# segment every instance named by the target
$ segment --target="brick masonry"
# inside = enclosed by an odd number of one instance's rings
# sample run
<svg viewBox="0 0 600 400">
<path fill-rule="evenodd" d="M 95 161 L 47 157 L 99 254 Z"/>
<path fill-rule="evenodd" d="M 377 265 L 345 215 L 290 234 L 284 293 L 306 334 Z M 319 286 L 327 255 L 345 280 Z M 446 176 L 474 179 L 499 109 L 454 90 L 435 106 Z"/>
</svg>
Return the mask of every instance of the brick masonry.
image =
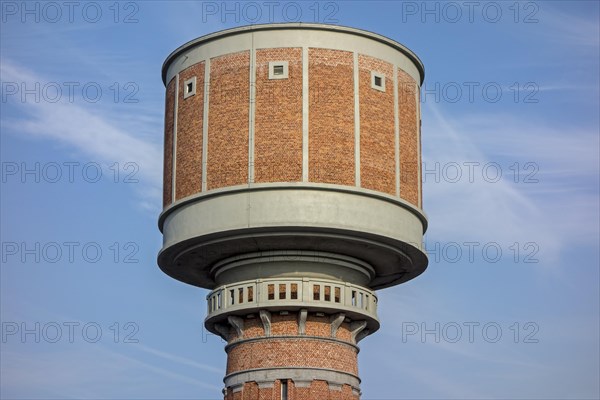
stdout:
<svg viewBox="0 0 600 400">
<path fill-rule="evenodd" d="M 192 195 L 201 191 L 202 175 L 202 133 L 204 102 L 204 77 L 205 63 L 201 62 L 181 71 L 179 80 L 178 109 L 176 151 L 176 200 Z M 185 90 L 184 86 L 186 80 L 196 76 L 196 94 L 184 99 Z"/>
<path fill-rule="evenodd" d="M 357 366 L 356 350 L 350 346 L 335 342 L 293 338 L 285 339 L 274 338 L 258 341 L 253 341 L 235 346 L 228 352 L 227 374 L 257 368 L 298 367 L 324 368 L 358 375 Z"/>
<path fill-rule="evenodd" d="M 278 49 L 257 49 L 256 54 L 256 90 L 254 128 L 254 163 L 255 183 L 302 181 L 302 51 L 299 47 Z M 310 181 L 355 186 L 354 79 L 353 53 L 346 51 L 309 48 L 309 116 L 308 171 Z M 208 124 L 207 189 L 212 189 L 248 183 L 250 90 L 250 52 L 246 51 L 211 58 L 210 102 Z M 360 145 L 361 187 L 396 195 L 395 134 L 393 65 L 369 56 L 359 55 Z M 204 95 L 204 61 L 184 69 L 180 74 L 177 119 L 175 200 L 201 192 L 202 170 Z M 400 166 L 400 197 L 420 208 L 420 153 L 418 111 L 417 107 L 418 85 L 407 73 L 398 69 L 399 154 Z M 167 86 L 165 110 L 165 136 L 163 206 L 171 205 L 173 172 L 172 164 L 175 82 L 174 78 Z M 289 79 L 268 80 L 268 61 L 289 61 Z M 383 92 L 371 88 L 371 71 L 384 73 L 387 89 Z M 196 76 L 196 95 L 183 99 L 185 79 Z"/>
<path fill-rule="evenodd" d="M 271 336 L 288 335 L 298 335 L 298 314 L 291 312 L 287 315 L 272 314 Z M 312 314 L 307 317 L 305 328 L 305 334 L 311 336 L 330 337 L 330 316 L 317 316 Z M 254 318 L 244 319 L 244 339 L 263 337 L 264 331 L 261 319 L 257 316 Z M 344 321 L 337 331 L 335 338 L 346 342 L 351 343 L 350 324 Z M 229 344 L 239 339 L 235 334 L 233 327 L 230 331 Z"/>
<path fill-rule="evenodd" d="M 360 153 L 361 183 L 362 187 L 394 195 L 396 194 L 395 129 L 393 65 L 368 56 L 359 55 L 359 67 L 360 131 Z M 371 87 L 371 71 L 375 71 L 385 75 L 385 93 Z"/>
<path fill-rule="evenodd" d="M 310 48 L 309 53 L 309 176 L 309 182 L 332 183 L 354 186 L 355 182 L 354 143 L 354 97 L 353 52 L 326 49 Z"/>
<path fill-rule="evenodd" d="M 164 136 L 164 145 L 163 192 L 163 207 L 169 206 L 172 202 L 172 183 L 173 175 L 172 166 L 173 160 L 172 156 L 173 152 L 173 139 L 174 117 L 175 82 L 176 80 L 174 77 L 168 84 L 166 90 Z"/>
<path fill-rule="evenodd" d="M 421 121 L 417 121 L 417 99 L 418 87 L 416 82 L 404 71 L 398 69 L 398 94 L 400 129 L 400 169 L 401 173 L 400 192 L 400 197 L 419 207 L 419 191 L 420 165 L 419 160 L 418 125 Z"/>
<path fill-rule="evenodd" d="M 254 160 L 255 182 L 296 182 L 302 180 L 302 48 L 282 48 L 280 49 L 260 49 L 256 51 L 256 101 L 254 143 Z M 269 79 L 269 61 L 287 61 L 289 78 L 285 79 Z"/>
<path fill-rule="evenodd" d="M 207 183 L 207 190 L 223 187 L 248 183 L 249 101 L 249 79 L 250 55 L 248 50 L 239 53 L 229 54 L 211 59 L 210 78 L 210 92 L 208 126 Z"/>
<path fill-rule="evenodd" d="M 313 336 L 331 339 L 330 316 L 317 316 L 309 312 L 306 322 L 305 339 L 298 336 L 298 314 L 293 311 L 286 315 L 271 314 L 271 337 L 266 337 L 262 323 L 258 316 L 244 319 L 244 330 L 243 337 L 238 337 L 234 329 L 229 330 L 228 349 L 227 374 L 258 368 L 305 367 L 326 368 L 358 375 L 357 355 L 358 349 L 352 345 L 349 322 L 345 322 L 338 328 L 334 340 L 321 340 Z M 347 385 L 332 389 L 326 381 L 314 380 L 306 387 L 297 387 L 292 380 L 288 380 L 288 400 L 306 400 L 323 399 L 356 400 L 360 397 Z M 232 388 L 228 388 L 225 400 L 246 399 L 280 399 L 281 393 L 280 381 L 276 380 L 271 387 L 259 388 L 256 382 L 248 382 L 238 391 L 234 393 Z M 246 339 L 261 339 L 248 341 Z"/>
</svg>

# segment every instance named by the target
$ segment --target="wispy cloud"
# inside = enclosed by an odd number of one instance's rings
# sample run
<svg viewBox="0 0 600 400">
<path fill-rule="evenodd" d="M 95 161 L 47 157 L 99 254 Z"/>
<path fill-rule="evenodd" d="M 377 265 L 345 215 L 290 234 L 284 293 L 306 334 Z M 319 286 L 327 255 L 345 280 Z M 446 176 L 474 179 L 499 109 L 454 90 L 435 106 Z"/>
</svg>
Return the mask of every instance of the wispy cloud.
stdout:
<svg viewBox="0 0 600 400">
<path fill-rule="evenodd" d="M 197 362 L 192 360 L 171 354 L 161 351 L 155 349 L 138 343 L 135 347 L 138 349 L 150 354 L 155 355 L 169 361 L 196 368 L 206 371 L 220 375 L 224 372 L 219 368 L 217 368 L 211 365 L 203 364 Z"/>
<path fill-rule="evenodd" d="M 432 174 L 425 175 L 425 208 L 431 218 L 431 232 L 439 238 L 456 241 L 465 240 L 494 241 L 509 244 L 515 242 L 537 242 L 546 265 L 559 265 L 562 250 L 570 244 L 597 241 L 599 236 L 597 223 L 598 217 L 598 135 L 591 130 L 573 128 L 566 133 L 564 127 L 556 126 L 547 121 L 527 120 L 504 114 L 497 114 L 450 116 L 438 105 L 428 102 L 424 108 L 428 122 L 422 137 L 428 138 L 424 141 L 423 157 L 427 170 L 432 170 L 437 162 L 442 168 L 449 163 L 459 163 L 464 175 L 469 171 L 463 163 L 480 162 L 471 183 L 466 175 L 456 184 L 442 178 L 437 182 Z M 494 162 L 501 166 L 504 177 L 496 182 L 483 178 L 482 168 L 488 162 Z M 516 161 L 520 170 L 519 182 L 514 182 L 514 170 L 510 169 Z M 532 171 L 538 183 L 524 183 L 523 178 Z M 533 163 L 529 170 L 522 170 L 527 162 Z"/>
<path fill-rule="evenodd" d="M 71 344 L 67 343 L 58 349 L 37 349 L 33 352 L 27 351 L 3 350 L 1 369 L 2 373 L 2 396 L 13 398 L 62 398 L 85 399 L 116 398 L 148 398 L 147 393 L 139 397 L 140 388 L 155 388 L 155 398 L 166 398 L 171 384 L 191 385 L 201 390 L 218 392 L 221 387 L 212 383 L 208 383 L 141 360 L 137 358 L 101 345 Z"/>
<path fill-rule="evenodd" d="M 2 356 L 0 360 L 0 373 L 2 380 L 0 398 L 61 398 L 84 399 L 119 398 L 147 398 L 147 395 L 137 395 L 153 387 L 154 398 L 166 398 L 174 396 L 173 388 L 189 385 L 195 388 L 190 390 L 202 393 L 211 392 L 218 393 L 223 387 L 216 383 L 221 381 L 223 370 L 209 364 L 204 364 L 140 343 L 115 343 L 111 340 L 104 342 L 88 343 L 75 333 L 73 343 L 67 340 L 66 331 L 62 331 L 64 340 L 53 343 L 43 340 L 36 342 L 32 339 L 28 341 L 8 340 L 2 344 Z M 32 315 L 43 316 L 42 321 L 68 321 L 78 327 L 85 326 L 88 322 L 61 313 L 57 313 L 37 303 L 26 303 L 23 310 L 8 309 L 3 314 L 3 321 L 26 321 Z M 187 392 L 182 388 L 181 393 Z"/>
<path fill-rule="evenodd" d="M 497 318 L 498 311 L 486 310 L 481 315 L 468 304 L 460 305 L 460 301 L 441 297 L 436 293 L 423 293 L 424 288 L 417 289 L 409 286 L 382 292 L 379 314 L 385 326 L 377 335 L 377 339 L 369 337 L 361 345 L 367 346 L 365 357 L 387 367 L 382 369 L 384 382 L 397 376 L 400 381 L 417 381 L 422 389 L 413 393 L 403 393 L 403 398 L 454 398 L 458 399 L 509 398 L 539 398 L 539 385 L 544 383 L 551 387 L 564 387 L 565 383 L 557 383 L 553 377 L 562 376 L 567 382 L 567 393 L 574 390 L 584 398 L 590 387 L 578 388 L 578 383 L 571 380 L 581 375 L 572 365 L 585 362 L 581 352 L 597 351 L 596 329 L 583 338 L 581 344 L 569 347 L 568 354 L 562 355 L 552 352 L 556 347 L 573 337 L 574 332 L 589 330 L 591 322 L 582 318 L 574 318 L 571 324 L 554 316 L 550 310 L 548 316 L 538 316 L 540 331 L 533 337 L 540 342 L 532 343 L 523 342 L 525 333 L 521 323 L 519 340 L 515 343 L 514 319 L 501 320 Z M 482 328 L 485 324 L 495 322 L 502 330 L 499 341 L 492 343 L 484 337 Z M 470 334 L 467 323 L 478 324 Z M 460 327 L 460 334 L 453 328 L 445 329 L 452 324 Z M 497 331 L 489 330 L 490 337 L 497 335 Z M 562 398 L 562 394 L 557 392 L 552 398 Z M 413 324 L 410 329 L 403 324 Z M 592 368 L 591 376 L 597 368 Z"/>
<path fill-rule="evenodd" d="M 563 10 L 549 3 L 545 3 L 541 8 L 539 16 L 540 23 L 546 29 L 540 29 L 536 31 L 547 37 L 555 43 L 568 44 L 573 50 L 577 50 L 577 47 L 584 48 L 598 48 L 600 45 L 600 26 L 597 19 L 597 8 L 595 12 L 590 10 L 591 17 L 583 17 Z M 596 6 L 592 3 L 588 3 L 593 7 Z"/>
<path fill-rule="evenodd" d="M 147 138 L 141 138 L 131 129 L 132 125 L 137 128 L 142 124 L 136 115 L 130 115 L 131 124 L 115 124 L 114 121 L 124 121 L 128 118 L 122 114 L 122 110 L 117 107 L 110 109 L 95 107 L 89 104 L 81 105 L 75 102 L 69 103 L 67 95 L 57 102 L 39 101 L 20 101 L 20 96 L 16 96 L 15 100 L 10 103 L 24 113 L 22 117 L 15 117 L 13 112 L 10 117 L 2 116 L 3 134 L 8 131 L 18 135 L 25 134 L 38 138 L 48 139 L 69 147 L 84 155 L 99 161 L 110 163 L 119 162 L 121 166 L 128 162 L 135 162 L 139 168 L 139 175 L 143 181 L 140 195 L 144 198 L 141 205 L 155 209 L 159 203 L 162 168 L 162 154 L 158 145 Z M 43 85 L 52 79 L 44 79 L 35 72 L 20 65 L 14 64 L 4 59 L 0 64 L 0 71 L 3 82 L 13 82 L 19 85 L 23 83 L 30 89 L 39 81 Z M 147 130 L 160 130 L 161 125 L 157 127 L 147 127 Z"/>
</svg>

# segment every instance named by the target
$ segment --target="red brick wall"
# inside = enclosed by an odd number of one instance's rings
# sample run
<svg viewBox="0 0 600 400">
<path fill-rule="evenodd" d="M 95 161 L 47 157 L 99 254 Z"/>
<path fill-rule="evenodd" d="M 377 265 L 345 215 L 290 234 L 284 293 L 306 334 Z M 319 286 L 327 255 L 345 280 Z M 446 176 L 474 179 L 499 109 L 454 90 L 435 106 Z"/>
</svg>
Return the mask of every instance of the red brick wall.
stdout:
<svg viewBox="0 0 600 400">
<path fill-rule="evenodd" d="M 316 380 L 312 382 L 311 386 L 307 388 L 301 387 L 295 387 L 292 382 L 293 391 L 291 391 L 291 395 L 288 400 L 358 400 L 360 396 L 352 394 L 352 389 L 349 385 L 344 385 L 341 391 L 337 390 L 330 390 L 326 381 Z"/>
<path fill-rule="evenodd" d="M 211 59 L 210 76 L 210 87 L 207 165 L 207 190 L 228 186 L 243 184 L 248 182 L 248 135 L 249 113 L 249 50 L 237 53 L 229 54 Z"/>
<path fill-rule="evenodd" d="M 302 50 L 298 48 L 258 49 L 256 53 L 256 87 L 254 153 L 255 182 L 297 182 L 302 180 Z M 353 57 L 351 52 L 326 49 L 309 48 L 309 181 L 355 186 L 354 143 L 354 102 Z M 211 59 L 210 103 L 208 133 L 207 188 L 211 189 L 248 183 L 249 79 L 249 50 Z M 359 55 L 360 137 L 361 187 L 395 195 L 395 178 L 393 65 L 369 56 Z M 180 73 L 177 124 L 175 200 L 200 192 L 202 183 L 202 142 L 204 86 L 204 61 L 187 68 Z M 418 85 L 406 72 L 398 70 L 400 185 L 400 197 L 419 207 L 420 150 L 417 108 Z M 172 196 L 172 159 L 175 79 L 168 83 L 165 107 L 165 137 L 163 207 L 169 206 Z M 268 80 L 268 61 L 289 61 L 289 79 Z M 386 92 L 371 88 L 371 70 L 386 74 Z M 193 76 L 197 77 L 196 95 L 183 99 L 185 80 Z"/>
<path fill-rule="evenodd" d="M 291 313 L 287 315 L 283 315 L 273 314 L 271 318 L 271 335 L 296 335 L 298 331 L 298 317 L 296 313 Z M 263 332 L 261 332 L 261 337 Z"/>
<path fill-rule="evenodd" d="M 418 86 L 412 77 L 402 70 L 398 70 L 398 88 L 400 131 L 400 175 L 401 179 L 400 184 L 400 197 L 419 207 L 419 191 L 420 167 L 419 163 L 418 123 L 416 114 Z"/>
<path fill-rule="evenodd" d="M 289 336 L 298 334 L 298 314 L 291 312 L 287 315 L 273 314 L 271 318 L 271 335 L 276 336 L 282 335 Z M 330 316 L 319 317 L 313 314 L 308 314 L 305 326 L 305 334 L 309 336 L 317 336 L 329 338 L 331 331 Z M 244 339 L 260 337 L 264 336 L 264 329 L 260 318 L 257 316 L 254 318 L 244 320 Z M 335 338 L 351 343 L 351 336 L 349 323 L 343 322 L 337 331 Z M 231 327 L 229 341 L 231 343 L 240 339 L 235 334 L 236 330 Z"/>
<path fill-rule="evenodd" d="M 228 348 L 227 374 L 255 368 L 304 367 L 327 368 L 358 375 L 357 356 L 357 349 L 353 346 L 329 340 L 319 340 L 298 337 L 298 313 L 291 312 L 285 316 L 274 312 L 271 316 L 271 338 L 265 338 L 263 326 L 259 317 L 244 320 L 244 338 L 238 338 L 232 327 L 229 337 L 229 343 L 234 345 Z M 351 386 L 344 385 L 341 390 L 330 390 L 326 381 L 313 381 L 310 387 L 296 387 L 290 379 L 288 385 L 289 400 L 335 399 L 346 400 L 357 400 L 359 396 L 353 395 Z M 227 399 L 280 399 L 280 382 L 276 381 L 273 388 L 259 388 L 254 382 L 246 383 L 242 391 L 234 395 L 230 389 Z M 305 335 L 330 338 L 331 329 L 330 316 L 319 317 L 310 312 L 306 319 Z M 345 322 L 337 329 L 336 338 L 341 341 L 351 343 L 351 335 L 349 323 Z M 240 339 L 251 338 L 264 338 L 263 340 L 237 343 Z"/>
<path fill-rule="evenodd" d="M 359 55 L 359 75 L 360 123 L 360 153 L 361 187 L 387 193 L 392 195 L 396 195 L 395 172 L 395 128 L 394 105 L 394 88 L 393 65 L 368 56 Z M 385 93 L 371 87 L 371 71 L 376 71 L 385 75 Z"/>
<path fill-rule="evenodd" d="M 202 173 L 202 139 L 204 95 L 204 79 L 205 63 L 201 62 L 182 71 L 179 76 L 178 121 L 176 148 L 176 200 L 192 195 L 201 191 Z M 196 76 L 196 94 L 184 99 L 184 86 L 186 79 Z"/>
<path fill-rule="evenodd" d="M 251 400 L 258 399 L 259 397 L 259 391 L 258 384 L 255 382 L 248 382 L 244 384 L 243 391 L 243 397 L 239 396 L 245 400 Z M 239 394 L 242 395 L 242 393 Z"/>
<path fill-rule="evenodd" d="M 302 180 L 302 48 L 279 48 L 277 49 L 260 49 L 256 51 L 256 97 L 254 143 L 254 164 L 255 182 L 296 182 Z M 288 61 L 288 79 L 268 79 L 269 61 Z"/>
<path fill-rule="evenodd" d="M 417 113 L 418 122 L 417 120 L 418 140 L 417 158 L 418 168 L 418 174 L 417 178 L 419 186 L 418 185 L 419 199 L 419 207 L 423 209 L 422 186 L 422 157 L 421 134 L 421 95 L 420 86 L 416 88 Z"/>
<path fill-rule="evenodd" d="M 353 71 L 353 56 L 352 52 L 324 49 L 309 48 L 309 89 L 310 93 L 309 110 L 309 181 L 313 182 L 332 183 L 354 186 L 355 182 L 354 147 L 354 94 Z"/>
<path fill-rule="evenodd" d="M 355 349 L 347 345 L 330 341 L 324 341 L 296 338 L 273 338 L 264 340 L 241 343 L 231 348 L 228 353 L 227 374 L 255 368 L 292 367 L 305 367 L 324 368 L 358 374 L 357 365 L 357 353 Z"/>
<path fill-rule="evenodd" d="M 165 105 L 164 144 L 164 156 L 163 179 L 163 207 L 169 206 L 172 202 L 172 185 L 173 173 L 172 168 L 173 136 L 174 114 L 175 86 L 175 77 L 167 84 Z"/>
</svg>

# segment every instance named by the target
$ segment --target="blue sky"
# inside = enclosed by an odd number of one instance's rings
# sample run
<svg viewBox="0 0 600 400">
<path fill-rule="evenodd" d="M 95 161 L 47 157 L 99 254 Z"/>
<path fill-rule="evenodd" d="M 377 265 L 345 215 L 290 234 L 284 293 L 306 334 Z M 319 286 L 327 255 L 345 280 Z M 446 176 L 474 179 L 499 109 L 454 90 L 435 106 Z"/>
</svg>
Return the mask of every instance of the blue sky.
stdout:
<svg viewBox="0 0 600 400">
<path fill-rule="evenodd" d="M 220 398 L 226 357 L 221 339 L 202 331 L 206 292 L 164 276 L 155 263 L 162 239 L 157 227 L 161 192 L 164 90 L 159 71 L 166 56 L 184 42 L 216 30 L 253 23 L 292 21 L 327 22 L 371 30 L 403 43 L 418 54 L 427 68 L 422 100 L 424 181 L 424 209 L 430 221 L 425 243 L 430 255 L 429 269 L 416 280 L 379 292 L 381 331 L 361 342 L 359 365 L 364 399 L 596 399 L 600 397 L 599 277 L 599 3 L 595 1 L 470 2 L 341 1 L 337 2 L 167 2 L 1 2 L 0 42 L 2 91 L 0 125 L 2 174 L 1 189 L 1 399 L 97 399 Z"/>
</svg>

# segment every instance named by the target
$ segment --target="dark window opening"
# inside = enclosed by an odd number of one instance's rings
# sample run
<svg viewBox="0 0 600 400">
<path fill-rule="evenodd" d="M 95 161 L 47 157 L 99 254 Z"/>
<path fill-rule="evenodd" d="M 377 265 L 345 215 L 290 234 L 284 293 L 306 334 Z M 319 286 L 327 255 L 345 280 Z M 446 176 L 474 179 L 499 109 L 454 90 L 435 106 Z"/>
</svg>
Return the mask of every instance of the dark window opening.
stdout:
<svg viewBox="0 0 600 400">
<path fill-rule="evenodd" d="M 279 299 L 285 299 L 286 297 L 286 285 L 284 284 L 279 284 Z"/>
<path fill-rule="evenodd" d="M 320 285 L 313 285 L 313 300 L 316 301 L 320 301 Z"/>
<path fill-rule="evenodd" d="M 274 284 L 269 284 L 268 287 L 268 300 L 273 300 L 275 299 L 275 295 Z"/>
<path fill-rule="evenodd" d="M 281 383 L 281 399 L 284 400 L 288 400 L 288 384 L 287 380 L 282 380 Z"/>
</svg>

